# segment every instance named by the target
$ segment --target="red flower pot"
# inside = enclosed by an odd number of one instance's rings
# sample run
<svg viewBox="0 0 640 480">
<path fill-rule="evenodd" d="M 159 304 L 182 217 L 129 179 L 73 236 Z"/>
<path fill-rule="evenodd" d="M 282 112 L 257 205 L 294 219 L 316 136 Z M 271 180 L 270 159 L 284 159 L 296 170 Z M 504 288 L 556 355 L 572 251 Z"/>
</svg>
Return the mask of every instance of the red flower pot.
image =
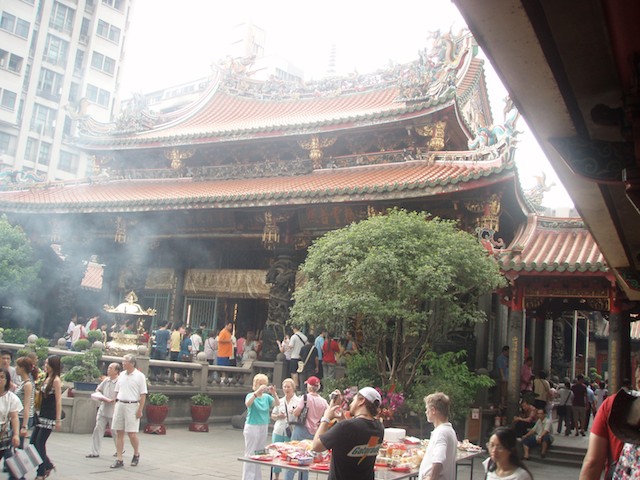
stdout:
<svg viewBox="0 0 640 480">
<path fill-rule="evenodd" d="M 192 422 L 189 426 L 189 431 L 200 432 L 209 432 L 208 424 L 208 420 L 210 416 L 212 409 L 211 405 L 202 406 L 198 405 L 191 405 L 191 412 Z"/>
<path fill-rule="evenodd" d="M 168 414 L 168 405 L 152 405 L 148 404 L 146 407 L 147 424 L 144 429 L 145 433 L 162 435 L 166 434 L 166 428 L 163 424 Z"/>
</svg>

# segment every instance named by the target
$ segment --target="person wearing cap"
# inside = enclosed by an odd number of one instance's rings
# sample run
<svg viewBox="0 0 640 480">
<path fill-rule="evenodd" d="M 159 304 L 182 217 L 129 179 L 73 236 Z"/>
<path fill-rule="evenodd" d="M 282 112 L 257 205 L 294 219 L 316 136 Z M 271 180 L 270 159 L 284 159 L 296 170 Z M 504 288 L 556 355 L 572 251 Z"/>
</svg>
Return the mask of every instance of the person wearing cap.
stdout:
<svg viewBox="0 0 640 480">
<path fill-rule="evenodd" d="M 353 398 L 349 406 L 350 419 L 345 420 L 341 407 L 342 401 L 339 390 L 332 392 L 332 401 L 325 411 L 314 437 L 312 445 L 313 450 L 320 452 L 331 448 L 332 453 L 329 476 L 329 480 L 371 479 L 374 477 L 374 468 L 375 460 L 384 436 L 384 427 L 376 418 L 382 400 L 379 392 L 370 387 L 363 387 Z"/>
<path fill-rule="evenodd" d="M 306 382 L 307 393 L 303 395 L 293 413 L 295 417 L 299 417 L 306 406 L 307 410 L 307 416 L 303 425 L 296 424 L 292 433 L 291 440 L 296 441 L 308 439 L 309 440 L 313 439 L 324 413 L 329 405 L 326 400 L 318 394 L 321 386 L 319 378 L 315 376 L 310 376 Z M 292 470 L 287 470 L 285 478 L 288 480 L 293 480 L 295 472 Z M 308 480 L 308 472 L 300 472 L 299 480 Z"/>
<path fill-rule="evenodd" d="M 449 420 L 450 398 L 442 392 L 436 392 L 424 398 L 427 421 L 433 424 L 435 428 L 431 434 L 428 446 L 420 466 L 418 480 L 455 480 L 456 474 L 457 436 Z"/>
</svg>

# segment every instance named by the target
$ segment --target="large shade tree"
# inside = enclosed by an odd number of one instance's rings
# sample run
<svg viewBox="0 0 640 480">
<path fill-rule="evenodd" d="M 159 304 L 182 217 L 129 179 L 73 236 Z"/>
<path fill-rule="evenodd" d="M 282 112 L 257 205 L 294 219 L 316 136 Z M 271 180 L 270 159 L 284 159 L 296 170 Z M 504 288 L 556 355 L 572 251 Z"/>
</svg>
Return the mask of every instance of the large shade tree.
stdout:
<svg viewBox="0 0 640 480">
<path fill-rule="evenodd" d="M 13 307 L 27 302 L 26 298 L 39 283 L 38 276 L 40 268 L 40 262 L 35 259 L 29 239 L 21 228 L 10 224 L 7 218 L 3 214 L 0 218 L 0 300 L 5 304 Z"/>
<path fill-rule="evenodd" d="M 296 325 L 325 325 L 337 332 L 355 327 L 361 340 L 361 348 L 375 353 L 382 383 L 404 389 L 413 382 L 427 353 L 435 341 L 443 338 L 447 332 L 475 322 L 486 320 L 485 313 L 478 308 L 479 297 L 501 286 L 504 281 L 495 262 L 474 236 L 458 229 L 455 222 L 433 218 L 425 213 L 391 210 L 385 215 L 379 215 L 328 233 L 314 242 L 301 269 L 307 281 L 294 294 L 295 303 L 292 309 L 290 323 Z"/>
</svg>

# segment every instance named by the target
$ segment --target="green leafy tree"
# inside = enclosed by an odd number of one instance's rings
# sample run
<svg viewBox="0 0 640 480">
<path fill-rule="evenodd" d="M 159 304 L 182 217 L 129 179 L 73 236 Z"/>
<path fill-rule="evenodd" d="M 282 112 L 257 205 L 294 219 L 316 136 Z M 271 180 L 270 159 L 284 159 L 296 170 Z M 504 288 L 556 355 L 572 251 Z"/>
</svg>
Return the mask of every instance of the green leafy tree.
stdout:
<svg viewBox="0 0 640 480">
<path fill-rule="evenodd" d="M 460 422 L 466 417 L 479 389 L 492 387 L 495 383 L 489 376 L 476 374 L 468 369 L 466 362 L 466 351 L 448 352 L 439 355 L 434 352 L 428 352 L 420 367 L 420 371 L 413 386 L 412 393 L 408 401 L 409 406 L 413 411 L 422 413 L 425 407 L 423 398 L 427 395 L 437 391 L 441 391 L 449 396 L 451 402 L 450 409 L 450 419 L 455 422 Z"/>
<path fill-rule="evenodd" d="M 35 260 L 30 242 L 23 230 L 19 227 L 11 225 L 4 214 L 0 219 L 0 301 L 9 302 L 17 297 L 23 297 L 29 294 L 38 284 L 38 275 L 40 268 L 40 262 Z"/>
<path fill-rule="evenodd" d="M 385 215 L 380 215 L 326 234 L 313 244 L 301 269 L 307 281 L 294 294 L 295 303 L 291 312 L 290 324 L 328 325 L 336 331 L 343 331 L 352 323 L 358 332 L 361 348 L 375 353 L 381 383 L 405 390 L 414 381 L 419 366 L 435 340 L 443 338 L 448 331 L 485 319 L 485 313 L 478 309 L 478 297 L 503 285 L 504 281 L 495 262 L 472 235 L 458 229 L 455 222 L 430 218 L 424 213 L 391 210 Z"/>
</svg>

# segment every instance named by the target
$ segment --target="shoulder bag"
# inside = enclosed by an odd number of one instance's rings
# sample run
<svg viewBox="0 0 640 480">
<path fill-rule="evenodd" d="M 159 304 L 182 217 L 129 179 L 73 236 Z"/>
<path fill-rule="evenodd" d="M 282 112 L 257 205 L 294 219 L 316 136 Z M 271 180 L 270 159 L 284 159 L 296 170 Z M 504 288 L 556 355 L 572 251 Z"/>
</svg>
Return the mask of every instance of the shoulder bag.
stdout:
<svg viewBox="0 0 640 480">
<path fill-rule="evenodd" d="M 302 361 L 298 361 L 298 364 L 297 373 L 302 373 L 312 354 L 314 349 L 315 349 L 315 346 L 311 346 L 311 347 L 307 356 L 304 362 Z"/>
<path fill-rule="evenodd" d="M 307 394 L 303 394 L 303 402 L 304 402 L 302 410 L 299 416 L 295 417 L 294 421 L 288 422 L 292 425 L 298 425 L 305 426 L 308 413 L 307 396 Z"/>
</svg>

